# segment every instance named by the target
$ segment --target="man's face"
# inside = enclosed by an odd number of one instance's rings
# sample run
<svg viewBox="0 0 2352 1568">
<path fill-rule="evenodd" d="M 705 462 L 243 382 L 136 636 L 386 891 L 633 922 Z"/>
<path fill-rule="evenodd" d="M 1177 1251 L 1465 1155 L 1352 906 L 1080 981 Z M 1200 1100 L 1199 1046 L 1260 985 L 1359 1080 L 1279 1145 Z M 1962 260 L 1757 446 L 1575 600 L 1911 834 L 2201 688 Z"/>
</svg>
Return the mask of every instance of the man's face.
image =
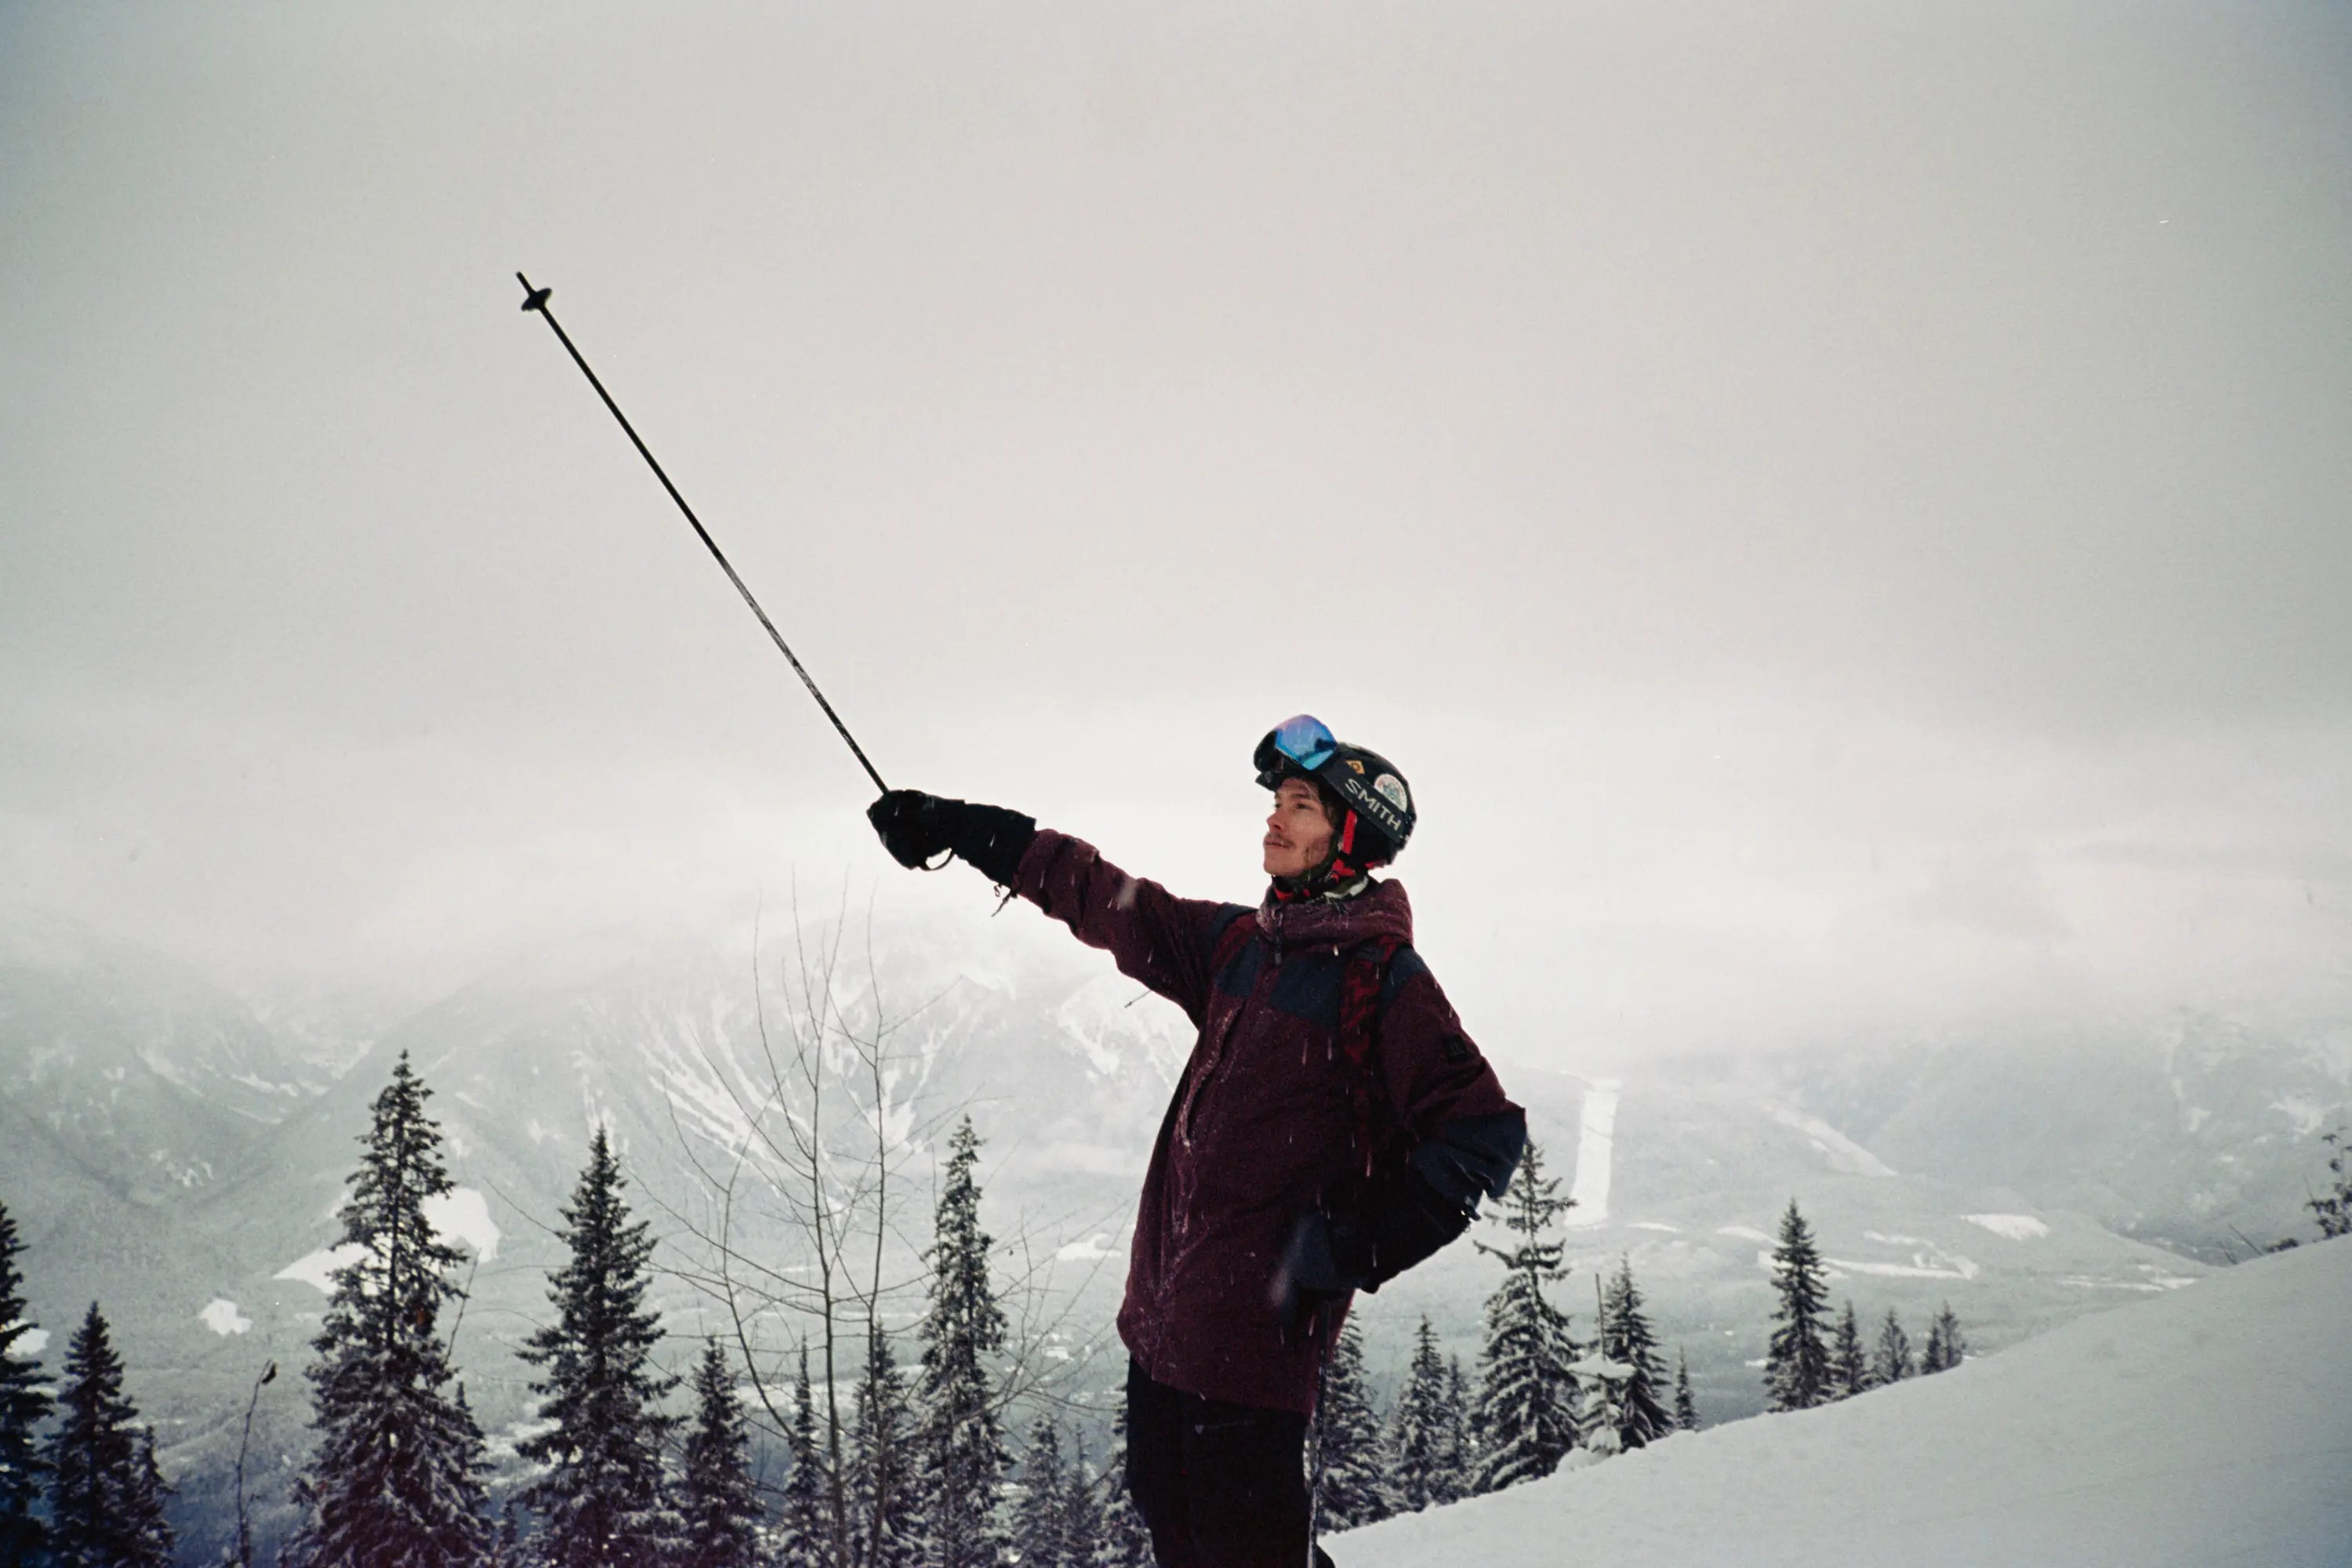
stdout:
<svg viewBox="0 0 2352 1568">
<path fill-rule="evenodd" d="M 1263 867 L 1268 876 L 1298 878 L 1320 864 L 1328 853 L 1334 830 L 1316 787 L 1304 779 L 1285 779 L 1277 789 L 1263 842 Z"/>
</svg>

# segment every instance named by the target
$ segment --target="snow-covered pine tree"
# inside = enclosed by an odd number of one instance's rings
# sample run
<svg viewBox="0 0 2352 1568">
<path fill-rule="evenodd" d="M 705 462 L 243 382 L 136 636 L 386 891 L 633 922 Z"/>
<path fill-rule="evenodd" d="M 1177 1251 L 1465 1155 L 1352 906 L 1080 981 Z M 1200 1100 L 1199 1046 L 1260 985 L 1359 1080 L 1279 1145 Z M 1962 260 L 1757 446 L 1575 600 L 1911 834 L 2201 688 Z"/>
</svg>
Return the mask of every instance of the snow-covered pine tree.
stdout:
<svg viewBox="0 0 2352 1568">
<path fill-rule="evenodd" d="M 1472 1424 L 1473 1406 L 1469 1383 L 1458 1353 L 1447 1357 L 1444 1436 L 1436 1484 L 1433 1486 L 1433 1501 L 1441 1504 L 1454 1502 L 1472 1494 L 1475 1483 L 1477 1453 Z"/>
<path fill-rule="evenodd" d="M 2333 1179 L 2331 1189 L 2309 1199 L 2306 1205 L 2315 1215 L 2324 1239 L 2352 1235 L 2352 1140 L 2341 1127 L 2324 1134 L 2322 1142 L 2332 1151 L 2327 1168 Z"/>
<path fill-rule="evenodd" d="M 919 1331 L 924 1342 L 920 1387 L 927 1568 L 995 1568 L 1003 1556 L 1004 1534 L 998 1510 L 998 1486 L 1009 1463 L 989 1363 L 1003 1347 L 1006 1325 L 989 1278 L 990 1238 L 981 1226 L 976 1167 L 980 1141 L 967 1115 L 953 1133 L 936 1213 L 929 1308 Z"/>
<path fill-rule="evenodd" d="M 1947 1300 L 1931 1322 L 1926 1344 L 1921 1358 L 1920 1370 L 1923 1374 L 1940 1372 L 1958 1366 L 1966 1356 L 1966 1343 L 1958 1320 Z"/>
<path fill-rule="evenodd" d="M 708 1341 L 692 1381 L 697 1409 L 685 1443 L 677 1490 L 684 1540 L 677 1568 L 760 1568 L 761 1510 L 750 1465 L 750 1435 L 730 1362 L 716 1337 Z"/>
<path fill-rule="evenodd" d="M 631 1220 L 624 1195 L 625 1181 L 602 1125 L 592 1135 L 588 1163 L 562 1215 L 558 1235 L 571 1251 L 569 1260 L 550 1278 L 549 1294 L 556 1318 L 526 1339 L 519 1353 L 543 1373 L 530 1387 L 543 1397 L 538 1417 L 551 1426 L 517 1446 L 520 1455 L 550 1468 L 520 1494 L 525 1504 L 545 1520 L 536 1548 L 549 1568 L 617 1568 L 659 1562 L 679 1550 L 684 1525 L 669 1499 L 662 1461 L 664 1443 L 680 1423 L 658 1408 L 678 1380 L 659 1372 L 651 1359 L 662 1335 L 659 1315 L 645 1303 L 653 1243 L 647 1221 Z"/>
<path fill-rule="evenodd" d="M 1433 1330 L 1425 1314 L 1417 1326 L 1413 1352 L 1391 1420 L 1389 1436 L 1390 1478 L 1396 1512 L 1415 1512 L 1453 1500 L 1453 1456 L 1447 1451 L 1457 1439 L 1458 1422 L 1450 1407 L 1446 1366 L 1437 1350 Z"/>
<path fill-rule="evenodd" d="M 1578 1383 L 1577 1427 L 1579 1444 L 1593 1458 L 1608 1458 L 1623 1451 L 1624 1445 L 1620 1431 L 1624 1424 L 1623 1394 L 1633 1371 L 1629 1364 L 1608 1358 L 1599 1348 L 1597 1339 L 1570 1368 Z"/>
<path fill-rule="evenodd" d="M 1890 1308 L 1880 1328 L 1872 1358 L 1872 1382 L 1874 1386 L 1890 1384 L 1913 1375 L 1916 1370 L 1909 1340 L 1895 1310 Z"/>
<path fill-rule="evenodd" d="M 106 1320 L 94 1301 L 68 1345 L 57 1402 L 60 1422 L 48 1439 L 45 1456 L 49 1479 L 50 1563 L 57 1568 L 169 1568 L 173 1540 L 163 1515 L 164 1486 L 153 1465 L 152 1437 L 138 1426 L 137 1410 L 122 1390 L 123 1363 L 111 1344 Z"/>
<path fill-rule="evenodd" d="M 18 1342 L 36 1329 L 26 1313 L 22 1275 L 15 1260 L 24 1248 L 13 1218 L 0 1204 L 0 1568 L 31 1568 L 46 1551 L 48 1536 L 38 1509 L 47 1471 L 37 1431 L 54 1406 L 39 1362 L 21 1352 Z"/>
<path fill-rule="evenodd" d="M 1023 1467 L 1023 1495 L 1014 1510 L 1011 1545 L 1021 1568 L 1080 1568 L 1066 1531 L 1070 1521 L 1066 1493 L 1073 1484 L 1083 1491 L 1084 1478 L 1065 1473 L 1059 1428 L 1049 1415 L 1040 1415 L 1034 1423 Z"/>
<path fill-rule="evenodd" d="M 1870 1357 L 1860 1332 L 1855 1308 L 1850 1298 L 1845 1300 L 1832 1340 L 1830 1361 L 1831 1397 L 1843 1399 L 1860 1394 L 1872 1386 Z"/>
<path fill-rule="evenodd" d="M 1113 1425 L 1112 1447 L 1102 1480 L 1101 1519 L 1090 1568 L 1154 1568 L 1155 1560 L 1150 1536 L 1128 1486 L 1128 1414 L 1123 1388 Z"/>
<path fill-rule="evenodd" d="M 803 1342 L 793 1390 L 793 1414 L 786 1436 L 788 1468 L 774 1540 L 773 1568 L 824 1568 L 833 1559 L 827 1546 L 832 1539 L 826 1488 L 817 1436 L 807 1349 Z"/>
<path fill-rule="evenodd" d="M 1968 1356 L 1968 1345 L 1958 1320 L 1946 1301 L 1937 1317 L 1943 1331 L 1946 1371 L 1960 1366 Z"/>
<path fill-rule="evenodd" d="M 1104 1541 L 1104 1483 L 1102 1476 L 1094 1472 L 1085 1456 L 1082 1439 L 1074 1438 L 1068 1459 L 1062 1493 L 1062 1538 L 1066 1545 L 1067 1568 L 1090 1568 L 1097 1561 Z M 1123 1476 L 1114 1483 L 1123 1488 Z"/>
<path fill-rule="evenodd" d="M 1793 1196 L 1780 1221 L 1779 1240 L 1773 1254 L 1773 1285 L 1779 1299 L 1773 1316 L 1780 1325 L 1770 1336 L 1765 1373 L 1769 1408 L 1775 1411 L 1803 1409 L 1825 1403 L 1832 1397 L 1828 1347 L 1825 1342 L 1826 1268 Z"/>
<path fill-rule="evenodd" d="M 905 1379 L 886 1333 L 877 1321 L 869 1323 L 867 1352 L 857 1392 L 850 1436 L 847 1485 L 852 1560 L 860 1568 L 910 1568 L 919 1558 L 923 1542 L 922 1479 L 912 1447 L 913 1422 Z"/>
<path fill-rule="evenodd" d="M 483 1440 L 455 1379 L 437 1319 L 442 1306 L 461 1295 L 450 1275 L 461 1253 L 439 1239 L 422 1211 L 425 1200 L 451 1191 L 437 1126 L 424 1111 L 430 1094 L 404 1053 L 373 1104 L 361 1163 L 341 1211 L 341 1244 L 361 1249 L 354 1262 L 337 1271 L 320 1333 L 310 1342 L 320 1358 L 309 1371 L 319 1443 L 295 1492 L 304 1515 L 286 1555 L 303 1568 L 470 1568 L 490 1552 L 494 1538 L 482 1481 Z"/>
<path fill-rule="evenodd" d="M 1564 1315 L 1546 1298 L 1543 1287 L 1566 1276 L 1563 1243 L 1543 1239 L 1573 1200 L 1557 1195 L 1558 1181 L 1541 1176 L 1541 1149 L 1531 1141 L 1507 1190 L 1499 1217 L 1519 1240 L 1505 1249 L 1477 1242 L 1476 1247 L 1504 1263 L 1506 1278 L 1486 1303 L 1486 1339 L 1482 1352 L 1481 1384 L 1473 1428 L 1479 1451 L 1475 1490 L 1486 1493 L 1549 1474 L 1575 1444 L 1577 1388 L 1569 1368 L 1579 1357 Z"/>
<path fill-rule="evenodd" d="M 1688 1373 L 1686 1353 L 1678 1348 L 1674 1408 L 1675 1424 L 1677 1430 L 1685 1432 L 1698 1430 L 1699 1421 Z"/>
<path fill-rule="evenodd" d="M 1664 1374 L 1655 1331 L 1643 1310 L 1643 1300 L 1632 1276 L 1629 1258 L 1621 1255 L 1620 1269 L 1603 1286 L 1595 1346 L 1608 1360 L 1631 1369 L 1617 1394 L 1614 1426 L 1621 1449 L 1639 1448 L 1674 1430 L 1674 1421 L 1662 1398 Z"/>
<path fill-rule="evenodd" d="M 499 1509 L 491 1547 L 484 1561 L 488 1568 L 530 1568 L 530 1553 L 522 1540 L 515 1503 L 510 1497 Z"/>
<path fill-rule="evenodd" d="M 1335 1531 L 1375 1522 L 1397 1511 L 1389 1481 L 1381 1424 L 1374 1405 L 1357 1325 L 1351 1321 L 1345 1325 L 1327 1363 L 1320 1400 L 1308 1442 L 1315 1477 L 1316 1516 L 1320 1528 Z"/>
</svg>

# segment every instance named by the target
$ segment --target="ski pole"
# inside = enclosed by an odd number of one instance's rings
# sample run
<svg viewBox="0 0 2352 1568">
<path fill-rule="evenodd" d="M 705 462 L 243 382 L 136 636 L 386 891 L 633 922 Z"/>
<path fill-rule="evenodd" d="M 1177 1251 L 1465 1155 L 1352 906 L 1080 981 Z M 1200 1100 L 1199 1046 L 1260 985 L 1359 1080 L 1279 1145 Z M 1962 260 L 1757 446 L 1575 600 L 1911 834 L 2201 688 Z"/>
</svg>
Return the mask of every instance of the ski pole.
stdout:
<svg viewBox="0 0 2352 1568">
<path fill-rule="evenodd" d="M 516 276 L 527 293 L 521 310 L 541 315 L 728 577 L 880 792 L 887 794 L 889 788 L 784 638 L 618 405 L 548 308 L 552 287 L 536 288 L 519 270 Z"/>
<path fill-rule="evenodd" d="M 1315 1414 L 1309 1426 L 1307 1549 L 1306 1568 L 1318 1568 L 1319 1553 L 1318 1548 L 1320 1517 L 1320 1487 L 1323 1459 L 1324 1400 L 1326 1393 L 1329 1352 L 1328 1349 L 1318 1361 Z"/>
</svg>

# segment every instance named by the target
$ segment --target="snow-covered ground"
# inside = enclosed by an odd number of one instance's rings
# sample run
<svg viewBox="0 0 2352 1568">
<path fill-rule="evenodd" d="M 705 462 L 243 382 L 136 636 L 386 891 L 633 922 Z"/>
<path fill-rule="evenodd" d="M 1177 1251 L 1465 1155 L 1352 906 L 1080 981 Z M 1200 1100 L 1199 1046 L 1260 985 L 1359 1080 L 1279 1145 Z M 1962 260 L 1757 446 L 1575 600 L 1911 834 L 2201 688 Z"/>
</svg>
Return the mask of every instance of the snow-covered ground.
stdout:
<svg viewBox="0 0 2352 1568">
<path fill-rule="evenodd" d="M 2184 1289 L 2084 1319 L 1994 1356 L 1823 1409 L 1734 1423 L 1498 1495 L 1343 1534 L 1329 1544 L 1342 1568 L 1700 1568 L 1802 1563 L 1805 1568 L 1921 1568 L 1932 1564 L 2029 1567 L 2342 1568 L 2352 1564 L 2352 1360 L 2343 1336 L 2352 1300 L 2352 1239 L 2257 1259 Z"/>
</svg>

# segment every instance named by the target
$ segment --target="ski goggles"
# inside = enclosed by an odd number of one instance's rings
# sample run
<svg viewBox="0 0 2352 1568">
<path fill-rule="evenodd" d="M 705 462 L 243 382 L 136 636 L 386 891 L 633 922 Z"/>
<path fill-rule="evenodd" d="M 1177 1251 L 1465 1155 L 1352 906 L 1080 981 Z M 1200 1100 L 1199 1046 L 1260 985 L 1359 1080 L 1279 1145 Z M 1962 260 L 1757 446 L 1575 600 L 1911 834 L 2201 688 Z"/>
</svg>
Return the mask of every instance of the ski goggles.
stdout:
<svg viewBox="0 0 2352 1568">
<path fill-rule="evenodd" d="M 1286 760 L 1298 769 L 1312 773 L 1331 759 L 1339 744 L 1328 726 L 1311 715 L 1300 714 L 1282 721 L 1260 742 L 1253 759 L 1262 780 L 1286 771 L 1280 764 Z"/>
</svg>

